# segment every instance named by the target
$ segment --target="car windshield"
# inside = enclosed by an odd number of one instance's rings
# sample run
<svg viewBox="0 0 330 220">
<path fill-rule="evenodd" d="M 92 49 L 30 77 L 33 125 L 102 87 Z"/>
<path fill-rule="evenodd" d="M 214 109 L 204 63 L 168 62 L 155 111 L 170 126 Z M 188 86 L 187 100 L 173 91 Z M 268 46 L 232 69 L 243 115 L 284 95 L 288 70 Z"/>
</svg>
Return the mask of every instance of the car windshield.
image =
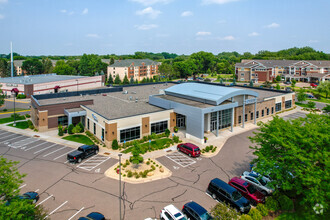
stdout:
<svg viewBox="0 0 330 220">
<path fill-rule="evenodd" d="M 258 177 L 259 182 L 264 186 L 268 183 L 265 181 L 264 180 L 261 176 L 259 179 Z"/>
<path fill-rule="evenodd" d="M 206 212 L 200 216 L 200 219 L 203 220 L 212 220 L 213 219 L 208 212 Z"/>
<path fill-rule="evenodd" d="M 194 150 L 195 152 L 199 151 L 199 148 L 195 148 Z"/>
<path fill-rule="evenodd" d="M 256 192 L 256 188 L 252 185 L 249 185 L 247 188 L 247 190 L 250 192 L 248 193 L 254 194 Z"/>
<path fill-rule="evenodd" d="M 234 201 L 235 201 L 239 200 L 242 196 L 238 191 L 234 191 L 232 194 L 232 197 Z"/>
<path fill-rule="evenodd" d="M 174 218 L 175 217 L 178 219 L 183 220 L 187 220 L 181 213 L 178 213 L 174 214 Z M 183 216 L 182 217 L 182 218 L 179 217 Z"/>
</svg>

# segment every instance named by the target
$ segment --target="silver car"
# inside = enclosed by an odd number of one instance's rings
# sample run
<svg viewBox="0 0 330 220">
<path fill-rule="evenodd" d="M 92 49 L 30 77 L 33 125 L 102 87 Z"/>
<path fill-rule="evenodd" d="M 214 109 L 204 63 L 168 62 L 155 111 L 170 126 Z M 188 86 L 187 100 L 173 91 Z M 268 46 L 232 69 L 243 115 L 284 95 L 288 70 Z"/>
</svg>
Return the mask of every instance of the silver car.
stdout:
<svg viewBox="0 0 330 220">
<path fill-rule="evenodd" d="M 240 178 L 252 184 L 261 192 L 265 195 L 269 195 L 273 193 L 274 191 L 274 189 L 268 184 L 270 183 L 269 179 L 255 172 L 249 172 L 245 171 Z"/>
</svg>

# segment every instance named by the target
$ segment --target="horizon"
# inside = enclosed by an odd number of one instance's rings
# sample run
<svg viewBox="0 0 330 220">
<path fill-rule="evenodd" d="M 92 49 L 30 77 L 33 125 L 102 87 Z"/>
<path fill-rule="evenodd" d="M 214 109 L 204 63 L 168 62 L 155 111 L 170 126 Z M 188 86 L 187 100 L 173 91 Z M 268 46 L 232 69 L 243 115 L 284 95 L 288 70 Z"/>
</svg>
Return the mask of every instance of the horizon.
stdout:
<svg viewBox="0 0 330 220">
<path fill-rule="evenodd" d="M 262 50 L 274 52 L 294 47 L 300 48 L 307 46 L 326 53 L 330 53 L 329 35 L 330 31 L 327 27 L 328 10 L 330 2 L 322 0 L 310 1 L 289 1 L 281 0 L 274 2 L 265 2 L 261 0 L 197 0 L 193 1 L 183 0 L 136 0 L 110 1 L 102 0 L 95 2 L 84 0 L 64 1 L 36 0 L 31 3 L 18 0 L 0 0 L 0 26 L 4 33 L 0 37 L 0 54 L 8 54 L 10 50 L 10 42 L 13 41 L 13 51 L 23 56 L 79 56 L 83 54 L 114 55 L 130 55 L 139 51 L 155 53 L 165 52 L 186 55 L 202 51 L 218 54 L 222 52 L 237 52 L 241 54 L 247 52 L 254 54 Z M 305 16 L 307 7 L 309 16 Z"/>
</svg>

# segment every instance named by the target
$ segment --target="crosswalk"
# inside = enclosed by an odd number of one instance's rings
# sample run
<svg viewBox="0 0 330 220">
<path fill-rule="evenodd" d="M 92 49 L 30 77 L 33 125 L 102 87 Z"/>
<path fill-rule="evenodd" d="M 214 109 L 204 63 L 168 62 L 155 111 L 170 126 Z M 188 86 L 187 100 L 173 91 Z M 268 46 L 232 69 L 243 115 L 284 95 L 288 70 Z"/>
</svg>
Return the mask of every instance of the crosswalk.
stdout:
<svg viewBox="0 0 330 220">
<path fill-rule="evenodd" d="M 179 152 L 174 152 L 174 153 L 166 155 L 167 158 L 174 162 L 182 167 L 186 167 L 191 165 L 197 162 L 193 159 Z"/>
</svg>

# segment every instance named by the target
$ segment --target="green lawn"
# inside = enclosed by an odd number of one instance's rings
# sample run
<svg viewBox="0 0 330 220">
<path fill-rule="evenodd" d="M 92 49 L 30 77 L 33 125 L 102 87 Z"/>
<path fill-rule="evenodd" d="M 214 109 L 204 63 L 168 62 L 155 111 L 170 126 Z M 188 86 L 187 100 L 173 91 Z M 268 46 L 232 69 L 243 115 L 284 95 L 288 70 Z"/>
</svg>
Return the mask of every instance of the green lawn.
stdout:
<svg viewBox="0 0 330 220">
<path fill-rule="evenodd" d="M 17 122 L 15 127 L 21 129 L 25 129 L 29 128 L 28 122 L 26 121 L 20 121 L 22 122 Z M 14 123 L 6 125 L 9 126 L 14 127 L 13 124 Z"/>
<path fill-rule="evenodd" d="M 76 142 L 81 143 L 87 145 L 93 145 L 94 143 L 90 138 L 84 135 L 76 134 L 75 135 L 71 135 L 61 138 L 63 139 Z"/>
<path fill-rule="evenodd" d="M 9 117 L 7 118 L 1 118 L 0 120 L 0 124 L 2 124 L 12 122 L 14 121 L 14 118 L 13 117 Z M 16 117 L 16 121 L 20 120 L 24 120 L 26 118 L 23 116 L 18 116 L 20 117 Z"/>
<path fill-rule="evenodd" d="M 328 99 L 321 97 L 321 99 L 310 99 L 308 98 L 307 100 L 318 102 L 320 102 L 330 104 L 330 100 L 328 97 Z"/>
<path fill-rule="evenodd" d="M 159 139 L 151 141 L 150 146 L 150 150 L 153 151 L 165 148 L 165 145 L 168 143 L 172 144 L 172 139 L 168 138 L 161 138 L 163 139 Z M 140 146 L 142 154 L 146 153 L 149 149 L 149 142 L 145 142 L 147 143 L 140 144 Z M 130 147 L 125 150 L 121 152 L 123 153 L 127 153 L 131 152 L 134 148 L 134 146 Z"/>
</svg>

